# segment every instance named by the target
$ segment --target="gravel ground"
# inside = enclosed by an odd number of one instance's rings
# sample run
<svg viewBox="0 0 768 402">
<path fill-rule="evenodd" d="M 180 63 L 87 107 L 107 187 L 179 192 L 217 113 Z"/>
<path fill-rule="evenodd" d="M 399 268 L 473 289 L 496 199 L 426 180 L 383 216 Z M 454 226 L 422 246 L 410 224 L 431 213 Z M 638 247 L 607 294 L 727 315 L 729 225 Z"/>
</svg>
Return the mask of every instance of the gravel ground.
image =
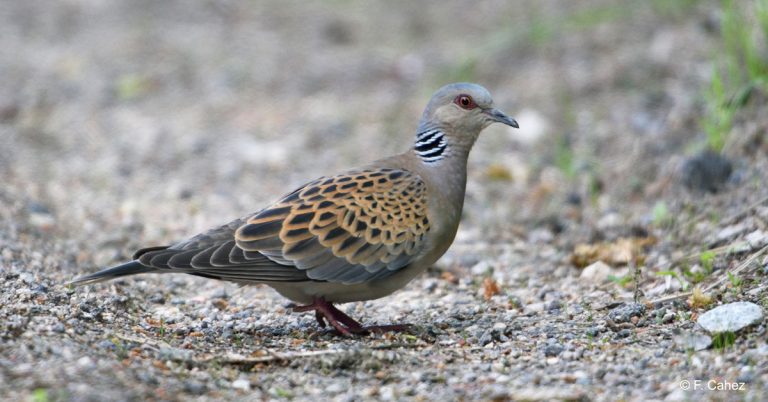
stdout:
<svg viewBox="0 0 768 402">
<path fill-rule="evenodd" d="M 65 1 L 53 3 L 34 0 L 0 4 L 0 230 L 0 394 L 2 400 L 672 400 L 762 400 L 768 388 L 768 348 L 764 318 L 726 339 L 706 333 L 695 320 L 716 305 L 746 300 L 768 309 L 765 250 L 768 239 L 768 151 L 760 140 L 766 131 L 765 94 L 757 94 L 755 112 L 738 121 L 731 135 L 741 140 L 725 151 L 733 173 L 707 176 L 713 156 L 691 157 L 705 137 L 697 126 L 718 40 L 719 2 L 546 1 L 492 2 L 299 2 Z M 435 267 L 389 298 L 341 306 L 347 313 L 368 323 L 414 322 L 411 332 L 347 339 L 317 328 L 312 315 L 291 313 L 289 302 L 266 287 L 244 287 L 186 276 L 140 276 L 75 290 L 62 285 L 71 278 L 127 259 L 138 246 L 166 244 L 254 211 L 309 179 L 359 164 L 407 148 L 423 105 L 437 87 L 458 80 L 476 81 L 491 89 L 498 106 L 520 121 L 521 130 L 493 127 L 483 134 L 471 158 L 466 211 L 455 245 Z M 701 272 L 700 293 L 689 298 L 693 277 Z M 720 176 L 726 179 L 711 193 L 708 186 Z"/>
</svg>

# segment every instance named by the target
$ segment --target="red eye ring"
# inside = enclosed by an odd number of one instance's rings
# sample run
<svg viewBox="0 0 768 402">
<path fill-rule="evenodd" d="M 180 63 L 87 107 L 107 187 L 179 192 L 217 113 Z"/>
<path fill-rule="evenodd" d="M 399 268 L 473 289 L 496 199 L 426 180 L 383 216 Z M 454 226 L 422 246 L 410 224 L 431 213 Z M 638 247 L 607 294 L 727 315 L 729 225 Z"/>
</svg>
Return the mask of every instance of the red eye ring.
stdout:
<svg viewBox="0 0 768 402">
<path fill-rule="evenodd" d="M 471 96 L 464 94 L 460 94 L 454 99 L 454 103 L 464 109 L 469 110 L 473 109 L 477 107 L 477 105 Z"/>
</svg>

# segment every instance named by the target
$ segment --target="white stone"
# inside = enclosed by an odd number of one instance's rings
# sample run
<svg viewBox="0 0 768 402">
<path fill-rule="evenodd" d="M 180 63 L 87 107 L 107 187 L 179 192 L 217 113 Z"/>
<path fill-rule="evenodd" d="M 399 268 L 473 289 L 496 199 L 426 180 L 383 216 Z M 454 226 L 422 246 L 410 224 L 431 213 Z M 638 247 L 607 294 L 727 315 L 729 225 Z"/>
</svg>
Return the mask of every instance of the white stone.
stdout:
<svg viewBox="0 0 768 402">
<path fill-rule="evenodd" d="M 232 382 L 232 388 L 244 391 L 249 391 L 251 387 L 249 381 L 245 378 L 240 378 Z"/>
<path fill-rule="evenodd" d="M 762 309 L 758 305 L 748 302 L 734 302 L 717 307 L 701 315 L 698 319 L 698 324 L 710 333 L 736 332 L 749 326 L 759 323 L 763 320 L 764 316 Z"/>
<path fill-rule="evenodd" d="M 602 283 L 608 280 L 608 278 L 612 271 L 610 266 L 601 261 L 596 261 L 583 269 L 579 277 L 582 282 L 586 284 L 597 284 Z"/>
<path fill-rule="evenodd" d="M 750 246 L 754 249 L 758 249 L 764 247 L 768 242 L 768 234 L 763 231 L 758 229 L 752 232 L 745 236 L 745 239 Z"/>
</svg>

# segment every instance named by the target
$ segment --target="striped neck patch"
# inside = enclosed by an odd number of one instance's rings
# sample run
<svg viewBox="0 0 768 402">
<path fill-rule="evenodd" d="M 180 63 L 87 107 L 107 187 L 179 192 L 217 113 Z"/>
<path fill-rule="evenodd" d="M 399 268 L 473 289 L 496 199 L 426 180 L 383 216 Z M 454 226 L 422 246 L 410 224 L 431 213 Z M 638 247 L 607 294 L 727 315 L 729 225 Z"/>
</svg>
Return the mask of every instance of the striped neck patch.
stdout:
<svg viewBox="0 0 768 402">
<path fill-rule="evenodd" d="M 438 129 L 431 129 L 417 133 L 414 149 L 417 155 L 425 162 L 430 163 L 443 159 L 447 148 L 447 143 L 443 132 Z"/>
</svg>

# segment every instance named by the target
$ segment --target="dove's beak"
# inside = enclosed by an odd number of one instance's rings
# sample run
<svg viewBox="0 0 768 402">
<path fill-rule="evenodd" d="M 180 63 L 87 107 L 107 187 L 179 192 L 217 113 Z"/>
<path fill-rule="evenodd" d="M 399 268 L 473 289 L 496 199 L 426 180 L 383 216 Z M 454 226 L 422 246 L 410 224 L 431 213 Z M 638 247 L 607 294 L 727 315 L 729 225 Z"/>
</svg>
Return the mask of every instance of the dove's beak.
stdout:
<svg viewBox="0 0 768 402">
<path fill-rule="evenodd" d="M 508 116 L 499 110 L 494 108 L 491 108 L 483 111 L 492 121 L 501 123 L 515 128 L 520 128 L 516 120 Z"/>
</svg>

